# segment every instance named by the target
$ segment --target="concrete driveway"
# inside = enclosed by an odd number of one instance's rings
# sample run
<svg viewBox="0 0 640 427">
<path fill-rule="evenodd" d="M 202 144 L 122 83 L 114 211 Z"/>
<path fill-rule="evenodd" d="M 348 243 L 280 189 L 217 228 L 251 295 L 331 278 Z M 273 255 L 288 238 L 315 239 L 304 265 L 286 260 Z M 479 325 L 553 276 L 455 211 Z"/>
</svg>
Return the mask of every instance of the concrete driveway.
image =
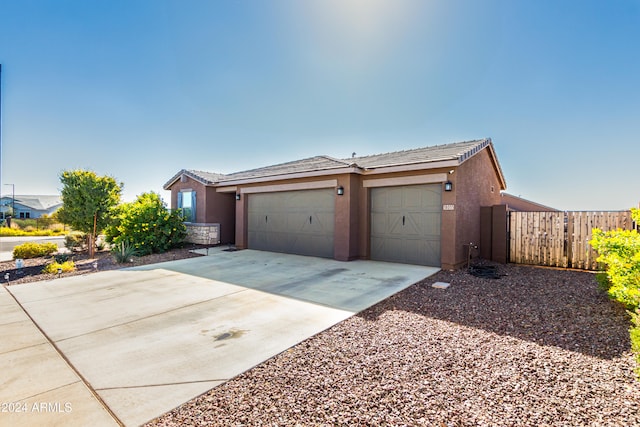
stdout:
<svg viewBox="0 0 640 427">
<path fill-rule="evenodd" d="M 0 299 L 3 313 L 14 310 L 13 318 L 0 317 L 2 336 L 22 336 L 15 345 L 0 350 L 0 359 L 20 370 L 2 386 L 2 400 L 33 401 L 35 395 L 60 404 L 64 409 L 49 417 L 65 425 L 116 425 L 115 420 L 127 426 L 138 425 L 156 417 L 389 296 L 438 271 L 434 268 L 369 261 L 340 262 L 331 260 L 248 250 L 231 252 L 217 250 L 210 256 L 36 283 L 6 287 L 20 306 L 6 293 Z M 35 366 L 44 349 L 49 358 L 56 359 L 57 367 L 33 372 L 28 360 Z M 3 420 L 19 421 L 21 425 L 42 424 L 41 414 L 28 413 Z M 11 332 L 17 321 L 24 331 L 31 327 L 37 338 L 25 339 L 24 332 Z M 56 395 L 56 390 L 65 390 L 72 383 L 79 395 Z M 66 375 L 59 381 L 48 381 L 50 376 L 60 375 L 63 370 Z M 66 403 L 72 410 L 64 412 Z"/>
</svg>

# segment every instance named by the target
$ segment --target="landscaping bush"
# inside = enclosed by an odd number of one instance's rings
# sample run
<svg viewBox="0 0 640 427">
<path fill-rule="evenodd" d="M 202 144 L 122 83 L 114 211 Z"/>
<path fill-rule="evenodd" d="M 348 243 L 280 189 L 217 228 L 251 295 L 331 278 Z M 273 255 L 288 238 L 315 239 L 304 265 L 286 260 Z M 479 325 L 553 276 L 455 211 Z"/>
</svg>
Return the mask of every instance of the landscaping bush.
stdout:
<svg viewBox="0 0 640 427">
<path fill-rule="evenodd" d="M 29 242 L 16 246 L 13 251 L 13 258 L 16 259 L 20 258 L 25 259 L 41 257 L 50 255 L 58 251 L 58 246 L 54 243 L 33 243 Z"/>
<path fill-rule="evenodd" d="M 20 229 L 16 228 L 3 226 L 4 227 L 0 227 L 0 236 L 5 237 L 24 236 L 29 234 Z"/>
<path fill-rule="evenodd" d="M 73 251 L 80 251 L 86 248 L 86 234 L 81 232 L 70 232 L 65 237 L 65 246 L 68 250 Z"/>
<path fill-rule="evenodd" d="M 4 227 L 0 228 L 0 236 L 45 236 L 58 235 L 64 233 L 64 226 L 58 222 L 56 216 L 47 216 L 45 215 L 39 218 L 19 219 L 12 219 L 11 228 L 10 232 L 8 227 Z"/>
<path fill-rule="evenodd" d="M 117 248 L 122 242 L 126 242 L 134 248 L 140 256 L 155 253 L 162 253 L 183 243 L 186 233 L 186 228 L 178 213 L 169 211 L 158 194 L 151 192 L 140 195 L 134 202 L 122 204 L 119 208 L 119 212 L 114 219 L 114 223 L 105 230 L 107 241 L 111 243 Z"/>
<path fill-rule="evenodd" d="M 131 262 L 133 257 L 137 255 L 137 251 L 134 246 L 123 240 L 120 244 L 114 246 L 111 251 L 113 256 L 117 263 L 124 263 Z"/>
<path fill-rule="evenodd" d="M 618 230 L 604 232 L 597 228 L 593 230 L 593 236 L 590 243 L 599 255 L 597 260 L 606 266 L 606 279 L 609 283 L 608 293 L 614 299 L 621 302 L 630 310 L 634 310 L 640 306 L 640 234 L 635 230 Z M 640 223 L 640 210 L 632 209 L 633 220 Z"/>
<path fill-rule="evenodd" d="M 58 253 L 54 255 L 53 258 L 57 263 L 63 263 L 67 261 L 71 260 L 71 255 L 67 253 Z"/>
<path fill-rule="evenodd" d="M 61 263 L 55 261 L 46 265 L 42 271 L 43 273 L 50 274 L 57 274 L 59 268 L 64 273 L 69 272 L 77 270 L 73 261 L 65 261 Z"/>
<path fill-rule="evenodd" d="M 610 297 L 623 304 L 630 312 L 632 324 L 630 331 L 632 349 L 635 354 L 637 365 L 636 373 L 640 376 L 640 234 L 635 230 L 619 230 L 604 232 L 596 228 L 593 232 L 593 237 L 590 243 L 599 255 L 597 260 L 606 267 L 606 275 L 599 274 L 597 279 L 601 287 L 607 290 Z M 635 223 L 640 223 L 640 210 L 632 209 L 632 216 Z"/>
<path fill-rule="evenodd" d="M 51 236 L 61 234 L 61 230 L 57 231 L 48 229 L 46 230 L 42 230 L 26 231 L 18 228 L 0 227 L 0 236 L 4 237 L 25 236 Z"/>
</svg>

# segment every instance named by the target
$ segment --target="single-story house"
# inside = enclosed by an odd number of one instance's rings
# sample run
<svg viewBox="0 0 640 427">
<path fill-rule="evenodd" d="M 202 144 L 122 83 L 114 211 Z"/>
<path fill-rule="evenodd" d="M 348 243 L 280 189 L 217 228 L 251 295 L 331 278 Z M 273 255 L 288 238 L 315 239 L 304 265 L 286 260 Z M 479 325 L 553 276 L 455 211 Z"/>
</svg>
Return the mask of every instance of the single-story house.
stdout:
<svg viewBox="0 0 640 427">
<path fill-rule="evenodd" d="M 23 219 L 34 218 L 39 218 L 44 215 L 51 215 L 62 206 L 62 200 L 60 195 L 15 195 L 15 197 L 9 196 L 4 196 L 0 198 L 0 209 L 3 218 L 11 212 L 11 208 L 15 209 L 13 218 Z"/>
<path fill-rule="evenodd" d="M 189 226 L 206 228 L 214 225 L 219 228 L 217 238 L 220 243 L 234 244 L 238 249 L 246 248 L 331 258 L 343 261 L 366 259 L 436 266 L 448 269 L 460 267 L 466 262 L 470 245 L 480 241 L 481 207 L 501 205 L 501 191 L 507 188 L 491 139 L 483 139 L 345 159 L 338 159 L 323 155 L 230 174 L 213 173 L 182 169 L 163 186 L 171 192 L 171 209 L 182 209 Z"/>
</svg>

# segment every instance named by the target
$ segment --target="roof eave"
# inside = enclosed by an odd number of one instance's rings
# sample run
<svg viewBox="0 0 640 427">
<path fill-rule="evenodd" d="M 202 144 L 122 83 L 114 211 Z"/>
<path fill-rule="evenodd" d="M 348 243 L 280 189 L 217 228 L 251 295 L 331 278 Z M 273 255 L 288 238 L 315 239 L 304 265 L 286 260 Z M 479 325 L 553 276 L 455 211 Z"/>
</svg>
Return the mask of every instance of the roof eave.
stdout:
<svg viewBox="0 0 640 427">
<path fill-rule="evenodd" d="M 437 169 L 442 168 L 455 167 L 459 166 L 461 162 L 456 159 L 445 160 L 428 162 L 421 162 L 380 166 L 365 169 L 365 174 L 384 174 L 396 172 Z"/>
<path fill-rule="evenodd" d="M 196 175 L 185 169 L 182 170 L 172 177 L 168 182 L 163 185 L 163 190 L 170 190 L 170 187 L 174 185 L 183 175 L 185 175 L 194 180 L 201 183 L 206 186 L 211 186 L 216 184 L 220 181 L 212 181 L 204 179 Z"/>
<path fill-rule="evenodd" d="M 493 144 L 491 138 L 485 138 L 482 143 L 470 150 L 464 153 L 458 157 L 460 165 L 476 155 L 481 152 L 485 149 L 487 149 L 495 171 L 499 181 L 500 185 L 500 190 L 506 190 L 507 187 L 505 178 L 497 158 Z"/>
<path fill-rule="evenodd" d="M 362 173 L 361 168 L 350 166 L 340 167 L 310 171 L 298 172 L 283 174 L 266 175 L 257 177 L 235 179 L 225 179 L 216 184 L 218 186 L 227 186 L 242 185 L 272 181 L 276 181 L 294 179 L 334 175 L 349 173 Z"/>
<path fill-rule="evenodd" d="M 506 180 L 498 160 L 491 139 L 490 142 L 488 146 L 487 146 L 493 165 L 498 177 L 502 191 L 506 190 L 507 188 Z"/>
</svg>

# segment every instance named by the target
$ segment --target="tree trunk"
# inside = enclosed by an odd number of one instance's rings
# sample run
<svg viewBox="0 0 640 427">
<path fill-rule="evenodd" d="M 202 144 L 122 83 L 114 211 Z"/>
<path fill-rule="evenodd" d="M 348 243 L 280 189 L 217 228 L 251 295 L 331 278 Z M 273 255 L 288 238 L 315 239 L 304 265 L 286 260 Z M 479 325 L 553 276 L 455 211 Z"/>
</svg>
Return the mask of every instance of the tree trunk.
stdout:
<svg viewBox="0 0 640 427">
<path fill-rule="evenodd" d="M 92 232 L 90 235 L 89 240 L 89 259 L 93 259 L 95 255 L 95 241 L 96 237 L 97 219 L 97 213 L 95 213 L 94 216 L 94 224 Z"/>
</svg>

